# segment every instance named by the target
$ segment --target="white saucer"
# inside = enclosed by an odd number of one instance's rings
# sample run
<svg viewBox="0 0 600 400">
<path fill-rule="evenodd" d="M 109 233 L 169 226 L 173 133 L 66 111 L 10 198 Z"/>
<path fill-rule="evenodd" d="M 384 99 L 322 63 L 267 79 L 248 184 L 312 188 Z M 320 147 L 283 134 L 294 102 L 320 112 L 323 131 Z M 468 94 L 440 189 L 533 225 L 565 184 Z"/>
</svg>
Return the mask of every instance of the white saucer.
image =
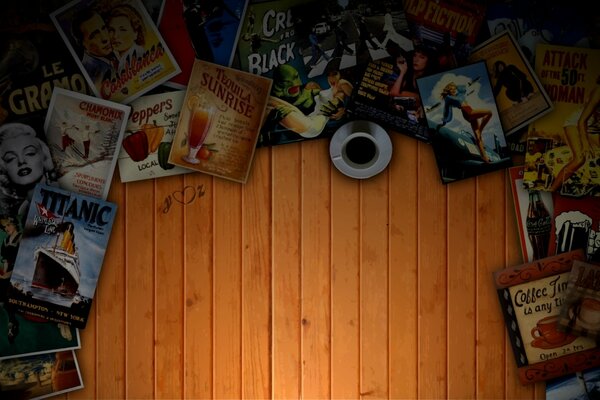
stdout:
<svg viewBox="0 0 600 400">
<path fill-rule="evenodd" d="M 350 177 L 358 179 L 364 179 L 369 178 L 379 173 L 385 169 L 391 160 L 392 152 L 392 144 L 388 134 L 381 126 L 370 121 L 362 120 L 358 120 L 349 122 L 340 127 L 334 134 L 330 143 L 330 156 L 333 163 L 340 172 Z M 346 138 L 356 132 L 360 132 L 370 134 L 377 144 L 379 151 L 376 159 L 366 167 L 361 167 L 360 165 L 349 162 L 342 157 L 342 146 Z"/>
</svg>

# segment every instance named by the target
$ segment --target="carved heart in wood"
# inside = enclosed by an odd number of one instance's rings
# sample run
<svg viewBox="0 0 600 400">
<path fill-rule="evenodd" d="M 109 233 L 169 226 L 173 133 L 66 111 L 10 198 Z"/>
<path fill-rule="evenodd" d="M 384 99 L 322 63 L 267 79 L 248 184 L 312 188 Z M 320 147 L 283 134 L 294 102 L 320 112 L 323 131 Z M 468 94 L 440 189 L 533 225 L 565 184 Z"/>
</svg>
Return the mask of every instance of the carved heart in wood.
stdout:
<svg viewBox="0 0 600 400">
<path fill-rule="evenodd" d="M 173 196 L 174 200 L 184 205 L 189 204 L 195 199 L 196 195 L 196 190 L 191 186 L 186 186 L 180 191 L 175 191 L 173 192 Z"/>
</svg>

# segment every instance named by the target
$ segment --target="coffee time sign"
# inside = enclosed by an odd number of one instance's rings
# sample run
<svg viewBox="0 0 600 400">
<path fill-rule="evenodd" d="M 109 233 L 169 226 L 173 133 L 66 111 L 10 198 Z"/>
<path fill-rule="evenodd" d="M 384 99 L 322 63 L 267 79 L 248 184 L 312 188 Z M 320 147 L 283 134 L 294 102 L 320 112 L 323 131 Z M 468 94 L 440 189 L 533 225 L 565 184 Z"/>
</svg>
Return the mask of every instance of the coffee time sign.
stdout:
<svg viewBox="0 0 600 400">
<path fill-rule="evenodd" d="M 586 261 L 583 250 L 579 249 L 573 251 L 496 271 L 493 275 L 496 288 L 510 340 L 518 371 L 519 380 L 524 384 L 547 380 L 600 365 L 600 350 L 596 344 L 595 338 L 581 334 L 570 327 L 566 328 L 560 324 L 563 310 L 570 304 L 571 280 L 583 282 L 593 282 L 591 278 L 585 279 L 586 273 L 579 273 L 579 280 L 571 274 L 574 264 Z M 596 315 L 594 312 L 596 303 L 585 302 L 581 299 L 568 315 L 576 315 L 575 319 L 592 321 Z M 598 301 L 598 326 L 600 330 L 600 301 Z"/>
<path fill-rule="evenodd" d="M 521 329 L 524 348 L 530 363 L 540 362 L 559 357 L 563 355 L 588 349 L 595 348 L 595 342 L 585 337 L 581 337 L 571 333 L 559 330 L 559 320 L 561 308 L 566 299 L 568 281 L 570 273 L 567 272 L 552 276 L 509 288 L 515 310 L 516 319 Z"/>
</svg>

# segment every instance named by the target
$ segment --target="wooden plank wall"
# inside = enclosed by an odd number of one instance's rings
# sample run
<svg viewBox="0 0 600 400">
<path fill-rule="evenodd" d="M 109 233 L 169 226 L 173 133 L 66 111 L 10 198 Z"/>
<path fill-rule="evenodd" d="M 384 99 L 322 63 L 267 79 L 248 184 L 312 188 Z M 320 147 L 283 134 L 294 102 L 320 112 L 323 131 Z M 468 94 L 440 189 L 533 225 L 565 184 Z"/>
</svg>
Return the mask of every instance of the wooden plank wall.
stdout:
<svg viewBox="0 0 600 400">
<path fill-rule="evenodd" d="M 342 176 L 331 164 L 326 139 L 257 150 L 249 182 L 245 186 L 198 173 L 127 184 L 114 180 L 109 199 L 119 204 L 118 218 L 112 234 L 88 327 L 82 333 L 82 349 L 77 353 L 86 389 L 62 396 L 71 399 L 106 398 L 194 398 L 251 399 L 278 398 L 517 399 L 545 399 L 544 384 L 520 386 L 491 278 L 492 271 L 521 262 L 512 200 L 505 170 L 443 186 L 429 146 L 392 132 L 393 158 L 388 169 L 371 180 L 359 181 Z"/>
</svg>

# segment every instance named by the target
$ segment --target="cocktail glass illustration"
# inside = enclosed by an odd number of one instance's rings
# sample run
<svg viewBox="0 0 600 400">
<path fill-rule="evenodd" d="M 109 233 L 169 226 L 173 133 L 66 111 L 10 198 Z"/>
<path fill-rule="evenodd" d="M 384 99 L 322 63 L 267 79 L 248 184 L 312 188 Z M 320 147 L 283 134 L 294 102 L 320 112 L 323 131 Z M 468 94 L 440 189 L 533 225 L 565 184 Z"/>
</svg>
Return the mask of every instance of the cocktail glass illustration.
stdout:
<svg viewBox="0 0 600 400">
<path fill-rule="evenodd" d="M 187 140 L 188 148 L 188 154 L 182 157 L 184 161 L 192 164 L 196 164 L 200 163 L 196 156 L 206 138 L 206 137 L 216 113 L 216 107 L 207 101 L 204 101 L 198 97 L 193 96 L 188 103 L 190 113 L 188 125 L 188 136 Z"/>
</svg>

